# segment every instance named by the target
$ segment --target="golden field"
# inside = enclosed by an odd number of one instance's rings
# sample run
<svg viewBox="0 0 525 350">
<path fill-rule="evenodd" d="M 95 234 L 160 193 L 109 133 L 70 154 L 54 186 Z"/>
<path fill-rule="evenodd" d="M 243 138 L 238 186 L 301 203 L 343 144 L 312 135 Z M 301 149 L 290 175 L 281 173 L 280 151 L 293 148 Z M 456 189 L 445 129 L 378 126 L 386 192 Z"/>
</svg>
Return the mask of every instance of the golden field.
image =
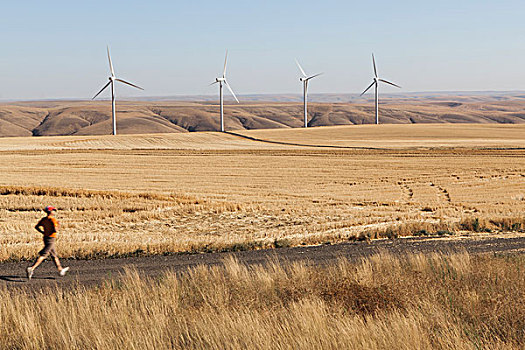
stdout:
<svg viewBox="0 0 525 350">
<path fill-rule="evenodd" d="M 344 259 L 330 266 L 309 266 L 301 262 L 283 266 L 277 260 L 262 266 L 245 266 L 231 259 L 225 261 L 224 266 L 197 267 L 180 276 L 169 271 L 161 278 L 149 279 L 130 269 L 122 280 L 109 282 L 97 288 L 74 287 L 69 289 L 48 288 L 36 293 L 20 289 L 0 288 L 0 348 L 9 349 L 355 349 L 522 349 L 525 342 L 524 256 L 471 256 L 465 253 L 450 255 L 410 255 L 399 257 L 380 254 L 353 264 Z"/>
<path fill-rule="evenodd" d="M 0 139 L 0 260 L 33 259 L 41 244 L 39 235 L 33 228 L 45 204 L 59 207 L 58 217 L 62 224 L 59 241 L 59 254 L 64 257 L 99 257 L 135 254 L 156 254 L 248 249 L 289 245 L 312 244 L 381 237 L 486 232 L 524 231 L 525 227 L 525 125 L 474 124 L 418 125 L 372 125 L 302 129 L 241 131 L 237 134 L 193 133 L 108 136 L 79 136 Z"/>
</svg>

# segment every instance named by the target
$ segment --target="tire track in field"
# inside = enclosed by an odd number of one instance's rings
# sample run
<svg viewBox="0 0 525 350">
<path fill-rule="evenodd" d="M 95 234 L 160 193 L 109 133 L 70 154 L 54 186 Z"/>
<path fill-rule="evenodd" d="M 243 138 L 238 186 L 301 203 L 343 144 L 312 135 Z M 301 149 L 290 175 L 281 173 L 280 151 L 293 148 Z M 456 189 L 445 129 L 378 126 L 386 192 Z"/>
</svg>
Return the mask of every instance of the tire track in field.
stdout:
<svg viewBox="0 0 525 350">
<path fill-rule="evenodd" d="M 444 201 L 450 204 L 452 201 L 450 195 L 450 194 L 447 189 L 443 187 L 438 185 L 436 188 L 438 192 L 438 196 Z"/>
<path fill-rule="evenodd" d="M 407 202 L 411 202 L 413 200 L 414 192 L 413 190 L 406 182 L 402 181 L 398 181 L 397 183 L 400 187 L 404 197 L 403 199 Z"/>
</svg>

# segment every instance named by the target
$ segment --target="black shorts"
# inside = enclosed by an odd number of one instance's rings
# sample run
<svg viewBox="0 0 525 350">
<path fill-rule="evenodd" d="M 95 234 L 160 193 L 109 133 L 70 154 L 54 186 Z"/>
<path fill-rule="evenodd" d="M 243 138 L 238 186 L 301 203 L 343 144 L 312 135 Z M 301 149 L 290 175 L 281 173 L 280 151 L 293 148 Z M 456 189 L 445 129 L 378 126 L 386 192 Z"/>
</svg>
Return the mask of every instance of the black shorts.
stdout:
<svg viewBox="0 0 525 350">
<path fill-rule="evenodd" d="M 44 247 L 39 253 L 40 256 L 45 257 L 51 255 L 52 258 L 57 257 L 55 246 L 56 238 L 54 237 L 44 237 L 43 242 L 44 240 Z"/>
</svg>

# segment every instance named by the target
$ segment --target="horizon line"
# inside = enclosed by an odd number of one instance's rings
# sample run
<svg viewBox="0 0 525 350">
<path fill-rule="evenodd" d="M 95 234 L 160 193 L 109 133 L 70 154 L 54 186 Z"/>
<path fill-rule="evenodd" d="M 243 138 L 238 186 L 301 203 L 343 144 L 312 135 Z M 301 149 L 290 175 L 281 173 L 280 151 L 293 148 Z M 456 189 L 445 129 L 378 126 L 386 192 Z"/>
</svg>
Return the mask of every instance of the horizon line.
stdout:
<svg viewBox="0 0 525 350">
<path fill-rule="evenodd" d="M 447 94 L 459 96 L 464 95 L 474 96 L 477 94 L 490 94 L 505 95 L 525 93 L 525 90 L 429 90 L 427 91 L 417 91 L 395 92 L 383 93 L 383 96 L 397 96 L 410 95 L 433 94 Z M 169 94 L 167 95 L 133 96 L 123 96 L 118 99 L 122 100 L 135 101 L 160 99 L 197 98 L 193 101 L 208 101 L 211 99 L 217 99 L 216 94 Z M 23 99 L 25 98 L 15 99 L 8 98 L 6 99 L 0 98 L 0 103 L 19 102 L 47 102 L 70 101 L 92 101 L 91 97 L 73 97 L 69 98 L 45 98 Z M 251 97 L 256 96 L 271 96 L 276 97 L 283 96 L 297 96 L 301 97 L 302 93 L 293 92 L 289 93 L 254 93 L 236 94 L 239 96 Z M 360 93 L 318 92 L 316 93 L 310 93 L 309 96 L 336 95 L 350 96 L 365 100 L 369 98 L 362 96 L 361 98 Z M 111 100 L 111 98 L 106 97 L 98 100 L 100 101 Z M 206 100 L 199 100 L 198 98 L 206 98 Z M 193 100 L 187 100 L 188 103 Z M 224 99 L 228 99 L 226 95 Z"/>
</svg>

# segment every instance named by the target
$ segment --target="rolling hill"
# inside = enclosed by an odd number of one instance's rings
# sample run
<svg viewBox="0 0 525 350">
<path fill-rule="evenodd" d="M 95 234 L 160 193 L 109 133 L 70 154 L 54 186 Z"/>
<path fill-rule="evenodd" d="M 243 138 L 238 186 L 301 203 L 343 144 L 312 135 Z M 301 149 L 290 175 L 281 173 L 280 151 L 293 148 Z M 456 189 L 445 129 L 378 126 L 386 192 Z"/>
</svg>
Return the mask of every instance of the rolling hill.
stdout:
<svg viewBox="0 0 525 350">
<path fill-rule="evenodd" d="M 468 96 L 456 95 L 452 96 L 436 94 L 437 95 L 402 95 L 395 97 L 384 98 L 380 106 L 380 123 L 391 124 L 428 123 L 500 123 L 517 124 L 525 123 L 525 99 L 521 96 L 484 95 Z M 111 133 L 111 104 L 107 101 L 46 101 L 42 102 L 20 102 L 0 104 L 0 137 L 29 136 L 89 135 L 102 135 Z M 218 108 L 217 103 L 206 101 L 196 102 L 174 101 L 123 101 L 117 103 L 118 119 L 118 133 L 126 134 L 177 133 L 199 131 L 212 131 L 219 129 Z M 238 104 L 227 103 L 225 107 L 225 125 L 228 130 L 271 129 L 280 128 L 296 128 L 302 126 L 302 104 L 295 102 L 265 102 L 254 101 Z M 358 100 L 352 103 L 309 103 L 310 126 L 322 126 L 372 124 L 374 120 L 373 102 L 365 100 Z"/>
</svg>

